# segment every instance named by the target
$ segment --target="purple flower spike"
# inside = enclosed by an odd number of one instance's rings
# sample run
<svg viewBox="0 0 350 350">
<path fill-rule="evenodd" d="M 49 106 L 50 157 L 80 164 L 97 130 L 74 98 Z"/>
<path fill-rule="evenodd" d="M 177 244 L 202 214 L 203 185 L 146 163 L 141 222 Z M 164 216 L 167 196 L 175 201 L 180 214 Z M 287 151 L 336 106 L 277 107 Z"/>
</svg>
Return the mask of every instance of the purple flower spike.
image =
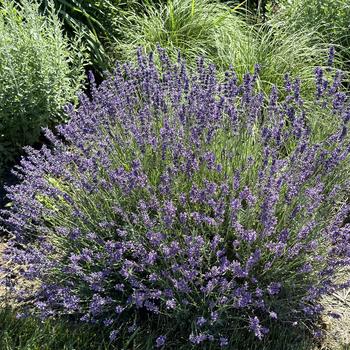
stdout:
<svg viewBox="0 0 350 350">
<path fill-rule="evenodd" d="M 159 348 L 163 347 L 165 345 L 167 338 L 167 337 L 162 335 L 160 336 L 156 339 L 156 347 Z"/>
</svg>

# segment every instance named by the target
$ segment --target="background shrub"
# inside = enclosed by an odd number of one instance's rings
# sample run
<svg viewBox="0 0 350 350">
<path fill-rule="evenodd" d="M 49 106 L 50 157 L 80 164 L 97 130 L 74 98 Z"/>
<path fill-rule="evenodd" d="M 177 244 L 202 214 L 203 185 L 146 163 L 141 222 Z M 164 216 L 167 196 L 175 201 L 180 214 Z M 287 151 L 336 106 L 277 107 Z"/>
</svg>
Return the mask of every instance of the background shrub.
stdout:
<svg viewBox="0 0 350 350">
<path fill-rule="evenodd" d="M 4 163 L 13 160 L 22 146 L 35 143 L 38 139 L 41 127 L 53 125 L 64 120 L 62 106 L 66 103 L 75 99 L 75 94 L 80 87 L 83 79 L 83 70 L 84 54 L 80 45 L 72 46 L 61 33 L 61 25 L 52 7 L 48 9 L 46 17 L 39 15 L 38 10 L 39 4 L 34 1 L 24 0 L 21 6 L 15 6 L 12 1 L 4 0 L 1 5 L 0 24 L 0 169 Z"/>
<path fill-rule="evenodd" d="M 254 75 L 246 75 L 240 85 L 233 71 L 227 73 L 225 82 L 218 83 L 213 65 L 206 68 L 200 59 L 196 73 L 187 75 L 185 62 L 173 65 L 161 49 L 162 71 L 158 71 L 152 61 L 138 55 L 138 66 L 118 66 L 114 75 L 97 89 L 92 76 L 92 101 L 82 95 L 78 110 L 66 107 L 72 120 L 59 128 L 59 139 L 47 132 L 54 149 L 31 150 L 17 171 L 23 183 L 8 189 L 13 208 L 3 212 L 3 219 L 15 235 L 5 257 L 15 268 L 19 266 L 24 278 L 35 282 L 36 290 L 15 285 L 13 290 L 29 307 L 33 306 L 41 318 L 59 315 L 72 315 L 84 322 L 101 323 L 111 331 L 110 340 L 141 339 L 143 348 L 165 347 L 184 349 L 204 345 L 211 349 L 228 346 L 246 347 L 252 336 L 261 340 L 280 327 L 308 328 L 322 309 L 318 303 L 319 296 L 348 285 L 335 283 L 334 276 L 340 266 L 347 266 L 349 253 L 349 224 L 342 224 L 350 209 L 343 201 L 350 185 L 347 180 L 349 147 L 347 131 L 350 114 L 347 96 L 341 92 L 339 75 L 326 85 L 322 69 L 317 69 L 315 102 L 309 115 L 300 95 L 300 81 L 286 78 L 286 101 L 278 105 L 278 91 L 273 87 L 268 106 L 264 106 L 262 94 L 254 92 L 258 66 Z M 323 110 L 332 115 L 333 127 L 316 134 L 323 120 L 316 115 Z"/>
<path fill-rule="evenodd" d="M 140 9 L 137 0 L 128 0 L 124 1 L 118 0 L 54 0 L 53 4 L 60 18 L 64 23 L 64 31 L 73 41 L 76 35 L 81 35 L 89 54 L 90 60 L 95 70 L 102 75 L 105 70 L 111 69 L 114 63 L 110 59 L 110 54 L 112 43 L 117 39 L 120 34 L 120 22 L 128 23 L 130 26 L 130 20 L 128 15 L 131 8 L 135 10 Z M 42 3 L 42 8 L 45 12 L 50 6 L 51 1 L 45 0 Z"/>
<path fill-rule="evenodd" d="M 116 45 L 116 57 L 123 61 L 135 60 L 134 51 L 140 46 L 144 48 L 146 53 L 156 49 L 157 45 L 166 48 L 171 58 L 176 59 L 179 49 L 187 60 L 189 68 L 195 66 L 198 55 L 205 57 L 208 61 L 215 64 L 222 75 L 232 64 L 240 80 L 247 71 L 253 72 L 255 63 L 261 64 L 258 86 L 268 95 L 273 84 L 283 88 L 284 80 L 284 74 L 288 72 L 303 79 L 305 90 L 310 89 L 313 83 L 313 73 L 316 66 L 323 65 L 323 58 L 327 56 L 328 45 L 324 44 L 316 30 L 305 30 L 301 28 L 292 31 L 284 27 L 272 27 L 268 24 L 253 25 L 246 22 L 244 16 L 239 16 L 240 10 L 243 10 L 243 4 L 231 6 L 208 0 L 172 0 L 160 6 L 146 6 L 144 12 L 135 13 L 132 26 L 122 26 L 122 35 Z"/>
<path fill-rule="evenodd" d="M 103 78 L 105 71 L 112 70 L 115 62 L 113 52 L 115 43 L 123 34 L 123 27 L 131 28 L 134 25 L 135 13 L 140 15 L 145 12 L 145 7 L 150 6 L 158 7 L 161 3 L 166 3 L 166 0 L 146 0 L 142 1 L 134 0 L 53 0 L 52 2 L 60 18 L 64 23 L 64 31 L 73 41 L 76 35 L 80 35 L 88 51 L 90 60 L 91 68 L 97 73 L 99 78 Z M 51 3 L 47 0 L 41 2 L 41 9 L 45 12 Z"/>
</svg>

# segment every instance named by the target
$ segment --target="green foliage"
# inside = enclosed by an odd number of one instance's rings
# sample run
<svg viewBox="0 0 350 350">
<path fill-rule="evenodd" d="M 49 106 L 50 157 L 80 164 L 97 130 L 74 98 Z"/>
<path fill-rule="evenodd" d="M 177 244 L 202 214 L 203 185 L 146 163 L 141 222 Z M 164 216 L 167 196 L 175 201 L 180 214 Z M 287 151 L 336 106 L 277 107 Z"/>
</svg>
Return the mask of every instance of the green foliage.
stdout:
<svg viewBox="0 0 350 350">
<path fill-rule="evenodd" d="M 207 0 L 173 0 L 159 6 L 147 5 L 144 13 L 134 14 L 134 27 L 124 26 L 122 39 L 118 41 L 116 47 L 117 57 L 128 60 L 135 58 L 134 52 L 137 47 L 142 46 L 147 51 L 155 51 L 157 44 L 166 49 L 171 58 L 176 58 L 179 49 L 193 66 L 197 57 L 201 55 L 208 58 L 220 68 L 224 69 L 228 67 L 229 62 L 235 65 L 244 60 L 240 57 L 241 53 L 235 49 L 241 45 L 249 46 L 251 42 L 251 31 L 239 17 L 233 15 L 233 8 Z"/>
<path fill-rule="evenodd" d="M 0 310 L 0 348 L 3 350 L 42 350 L 97 350 L 112 349 L 109 345 L 108 337 L 104 334 L 102 330 L 96 327 L 80 325 L 74 322 L 62 319 L 52 321 L 42 322 L 38 319 L 31 318 L 23 320 L 16 318 L 16 311 L 9 308 Z"/>
<path fill-rule="evenodd" d="M 246 67 L 248 70 L 253 64 L 253 62 L 257 62 L 262 65 L 261 78 L 262 88 L 266 91 L 270 92 L 271 85 L 275 84 L 279 87 L 282 87 L 284 83 L 284 76 L 287 72 L 292 76 L 301 78 L 303 82 L 303 91 L 305 98 L 309 99 L 314 94 L 311 92 L 314 88 L 314 71 L 317 66 L 324 66 L 327 62 L 329 47 L 315 31 L 302 29 L 291 31 L 286 28 L 273 28 L 267 23 L 256 26 L 256 36 L 254 50 L 251 55 L 247 55 L 251 61 L 247 60 Z M 341 66 L 341 62 L 337 55 L 335 64 L 337 67 Z"/>
<path fill-rule="evenodd" d="M 272 83 L 282 87 L 284 74 L 288 72 L 295 76 L 300 76 L 304 82 L 305 89 L 310 89 L 313 82 L 313 72 L 315 67 L 321 65 L 327 60 L 328 48 L 315 31 L 300 30 L 292 32 L 283 28 L 272 28 L 268 25 L 248 25 L 237 13 L 244 8 L 244 1 L 234 7 L 207 0 L 172 0 L 165 4 L 157 7 L 147 6 L 144 13 L 134 15 L 132 27 L 126 26 L 122 29 L 123 35 L 116 45 L 116 55 L 118 59 L 127 60 L 133 60 L 135 49 L 140 46 L 149 52 L 155 49 L 158 44 L 166 49 L 170 57 L 175 58 L 180 50 L 187 60 L 190 66 L 194 67 L 198 55 L 205 57 L 207 61 L 215 64 L 220 72 L 224 72 L 232 64 L 240 79 L 248 71 L 252 72 L 256 63 L 260 64 L 262 68 L 259 81 L 260 87 L 269 94 Z"/>
<path fill-rule="evenodd" d="M 73 37 L 78 33 L 82 35 L 85 44 L 89 52 L 91 62 L 96 70 L 101 73 L 105 70 L 111 67 L 112 63 L 109 57 L 109 46 L 119 37 L 119 22 L 129 23 L 128 18 L 128 9 L 132 8 L 136 9 L 139 8 L 137 0 L 54 0 L 53 3 L 60 17 L 64 22 L 64 27 L 65 31 L 69 36 Z M 47 9 L 49 3 L 48 0 L 43 0 L 43 9 Z"/>
<path fill-rule="evenodd" d="M 292 31 L 302 29 L 314 31 L 317 30 L 323 37 L 325 41 L 341 46 L 339 48 L 345 56 L 346 60 L 350 58 L 350 2 L 346 0 L 280 0 L 274 7 L 271 3 L 268 10 L 273 24 L 285 27 Z"/>
<path fill-rule="evenodd" d="M 39 5 L 36 1 L 23 0 L 21 6 L 14 5 L 12 1 L 3 0 L 0 16 L 0 165 L 12 161 L 22 146 L 33 144 L 38 140 L 42 127 L 50 127 L 64 119 L 62 110 L 62 106 L 67 102 L 73 99 L 83 80 L 83 74 L 84 52 L 79 44 L 72 46 L 61 32 L 61 24 L 51 5 L 48 8 L 47 17 L 38 14 Z"/>
<path fill-rule="evenodd" d="M 134 333 L 129 334 L 125 334 L 116 346 L 111 345 L 107 333 L 100 327 L 82 324 L 78 324 L 72 320 L 62 319 L 51 320 L 42 322 L 36 318 L 20 319 L 16 319 L 16 311 L 10 308 L 0 309 L 0 349 L 5 350 L 105 350 L 121 349 L 146 350 L 154 349 L 154 344 L 146 344 L 145 340 L 146 334 L 142 333 L 137 329 Z M 304 334 L 296 334 L 292 332 L 286 327 L 273 334 L 269 341 L 265 341 L 257 345 L 250 347 L 249 350 L 271 350 L 275 349 L 294 350 L 305 350 L 313 348 L 311 342 Z M 238 347 L 242 343 L 243 339 L 237 339 Z"/>
</svg>

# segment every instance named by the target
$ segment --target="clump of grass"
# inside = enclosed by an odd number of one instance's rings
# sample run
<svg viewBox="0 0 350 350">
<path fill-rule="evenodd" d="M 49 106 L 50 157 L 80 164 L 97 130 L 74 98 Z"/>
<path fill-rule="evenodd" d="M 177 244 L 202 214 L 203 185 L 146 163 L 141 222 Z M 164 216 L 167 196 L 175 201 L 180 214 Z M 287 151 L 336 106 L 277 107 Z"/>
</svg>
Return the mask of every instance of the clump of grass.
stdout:
<svg viewBox="0 0 350 350">
<path fill-rule="evenodd" d="M 123 39 L 117 43 L 116 49 L 119 56 L 135 59 L 134 50 L 139 46 L 143 47 L 146 52 L 154 51 L 158 45 L 166 49 L 170 58 L 176 58 L 179 50 L 188 59 L 190 64 L 194 65 L 198 55 L 208 58 L 219 67 L 224 69 L 228 68 L 227 62 L 234 57 L 226 59 L 229 42 L 236 43 L 235 47 L 242 45 L 249 46 L 251 39 L 249 34 L 251 31 L 243 20 L 233 15 L 233 11 L 230 7 L 207 0 L 187 0 L 183 1 L 173 0 L 159 6 L 148 5 L 142 14 L 134 18 L 135 24 L 133 28 L 125 27 Z M 241 53 L 239 49 L 236 53 L 238 59 L 231 62 L 235 67 L 237 62 L 244 61 L 238 57 Z"/>
<path fill-rule="evenodd" d="M 329 45 L 323 42 L 320 36 L 316 31 L 300 29 L 292 32 L 284 28 L 273 28 L 267 23 L 256 27 L 256 33 L 255 48 L 252 53 L 254 62 L 255 61 L 262 65 L 261 74 L 261 84 L 265 90 L 270 91 L 272 85 L 283 86 L 285 74 L 287 73 L 294 77 L 299 77 L 303 82 L 303 91 L 304 97 L 310 97 L 314 86 L 314 72 L 316 67 L 320 66 L 325 67 L 327 64 L 327 60 L 329 49 Z M 334 59 L 333 64 L 337 67 L 341 67 L 341 61 L 338 55 Z"/>
<path fill-rule="evenodd" d="M 179 51 L 187 59 L 189 67 L 195 67 L 197 57 L 202 56 L 209 62 L 214 63 L 221 74 L 232 65 L 240 80 L 247 71 L 253 72 L 255 63 L 262 65 L 258 85 L 268 95 L 273 84 L 282 87 L 284 74 L 288 72 L 303 79 L 305 90 L 311 89 L 314 68 L 323 64 L 327 55 L 328 47 L 321 39 L 317 32 L 299 28 L 295 33 L 280 27 L 273 28 L 269 25 L 249 25 L 238 14 L 241 9 L 240 5 L 232 6 L 209 0 L 172 0 L 167 3 L 159 6 L 146 5 L 145 12 L 133 16 L 133 27 L 125 26 L 122 31 L 125 35 L 116 43 L 116 56 L 123 60 L 135 60 L 134 51 L 140 45 L 147 53 L 155 50 L 158 45 L 166 49 L 171 59 L 176 59 Z"/>
<path fill-rule="evenodd" d="M 349 24 L 350 8 L 348 0 L 292 0 L 280 0 L 276 6 L 270 8 L 269 15 L 270 24 L 276 27 L 283 27 L 292 33 L 301 29 L 313 32 L 318 32 L 318 36 L 322 37 L 324 41 L 337 46 L 338 50 L 341 54 L 343 59 L 348 63 L 350 58 L 350 43 Z"/>
</svg>

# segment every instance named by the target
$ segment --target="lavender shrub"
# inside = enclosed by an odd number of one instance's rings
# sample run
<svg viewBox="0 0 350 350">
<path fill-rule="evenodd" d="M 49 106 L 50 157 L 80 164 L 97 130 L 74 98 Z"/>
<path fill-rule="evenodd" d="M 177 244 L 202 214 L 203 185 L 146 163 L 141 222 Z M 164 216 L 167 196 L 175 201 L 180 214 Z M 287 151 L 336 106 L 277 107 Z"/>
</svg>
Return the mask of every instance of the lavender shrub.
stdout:
<svg viewBox="0 0 350 350">
<path fill-rule="evenodd" d="M 92 97 L 80 96 L 80 108 L 66 107 L 72 120 L 58 128 L 58 137 L 47 131 L 52 148 L 44 147 L 39 151 L 28 148 L 28 154 L 16 171 L 21 183 L 8 189 L 12 207 L 1 214 L 14 236 L 6 253 L 13 269 L 20 269 L 24 278 L 37 284 L 35 292 L 18 285 L 9 286 L 18 298 L 43 318 L 70 314 L 83 321 L 102 324 L 110 330 L 111 341 L 119 343 L 121 335 L 148 329 L 152 348 L 181 348 L 204 347 L 212 349 L 230 347 L 239 336 L 250 333 L 261 340 L 279 325 L 303 327 L 313 323 L 322 309 L 318 299 L 323 295 L 345 287 L 350 283 L 336 284 L 334 275 L 349 263 L 350 251 L 349 237 L 350 225 L 343 223 L 350 210 L 344 199 L 349 184 L 346 177 L 350 147 L 347 129 L 350 113 L 347 96 L 340 91 L 340 76 L 336 74 L 333 82 L 327 81 L 321 68 L 317 69 L 315 101 L 311 109 L 305 107 L 300 94 L 300 80 L 291 81 L 286 75 L 287 99 L 278 102 L 278 90 L 273 88 L 268 104 L 254 88 L 260 66 L 239 85 L 233 70 L 226 73 L 226 81 L 218 83 L 214 66 L 206 67 L 200 58 L 196 74 L 188 74 L 183 59 L 173 65 L 160 48 L 163 68 L 158 71 L 151 57 L 145 58 L 139 53 L 137 66 L 117 66 L 114 74 L 97 88 L 91 75 Z M 330 127 L 320 132 L 324 114 L 332 121 Z"/>
</svg>

